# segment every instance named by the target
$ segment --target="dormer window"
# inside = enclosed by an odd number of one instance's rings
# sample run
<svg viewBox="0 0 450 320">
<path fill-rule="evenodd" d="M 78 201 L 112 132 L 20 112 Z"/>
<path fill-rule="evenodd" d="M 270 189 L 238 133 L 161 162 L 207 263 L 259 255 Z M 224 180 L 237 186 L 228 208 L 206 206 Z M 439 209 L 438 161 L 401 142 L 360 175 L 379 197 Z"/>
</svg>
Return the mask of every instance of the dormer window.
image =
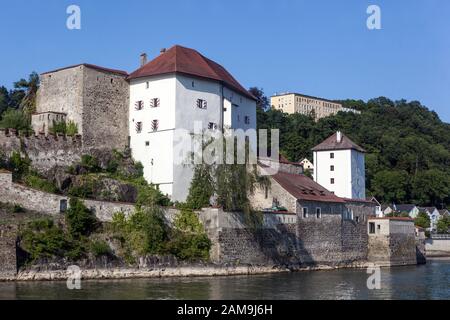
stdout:
<svg viewBox="0 0 450 320">
<path fill-rule="evenodd" d="M 159 120 L 153 120 L 151 124 L 152 131 L 157 131 L 159 126 Z"/>
<path fill-rule="evenodd" d="M 155 108 L 160 106 L 160 99 L 158 98 L 154 98 L 150 100 L 150 106 L 151 108 Z"/>
<path fill-rule="evenodd" d="M 207 109 L 207 101 L 202 99 L 197 99 L 197 108 L 202 109 Z"/>
<path fill-rule="evenodd" d="M 137 133 L 141 133 L 142 131 L 142 122 L 138 122 L 135 124 L 135 128 Z"/>
<path fill-rule="evenodd" d="M 141 100 L 142 101 L 137 101 L 135 104 L 135 110 L 142 110 L 144 106 L 144 102 Z"/>
</svg>

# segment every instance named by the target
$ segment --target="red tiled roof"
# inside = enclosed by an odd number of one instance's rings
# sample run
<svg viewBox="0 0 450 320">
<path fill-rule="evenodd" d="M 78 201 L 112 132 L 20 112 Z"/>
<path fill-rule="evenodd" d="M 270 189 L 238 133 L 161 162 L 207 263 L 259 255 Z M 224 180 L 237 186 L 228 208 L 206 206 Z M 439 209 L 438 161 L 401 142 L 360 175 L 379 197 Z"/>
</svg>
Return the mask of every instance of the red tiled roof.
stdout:
<svg viewBox="0 0 450 320">
<path fill-rule="evenodd" d="M 251 99 L 256 100 L 254 96 L 243 87 L 239 83 L 226 69 L 217 63 L 205 57 L 196 50 L 176 45 L 171 48 L 140 68 L 130 74 L 128 79 L 132 79 L 172 73 L 181 73 L 203 78 L 211 79 L 222 83 L 226 86 L 238 92 Z"/>
<path fill-rule="evenodd" d="M 81 64 L 73 65 L 61 68 L 54 70 L 41 73 L 41 75 L 43 75 L 56 72 L 81 66 L 89 67 L 89 68 L 111 73 L 115 73 L 125 75 L 123 76 L 128 76 L 128 72 L 120 70 L 106 68 L 91 64 L 83 63 Z"/>
<path fill-rule="evenodd" d="M 277 182 L 288 192 L 298 200 L 311 201 L 329 202 L 340 203 L 346 203 L 343 199 L 338 197 L 305 175 L 301 175 L 282 172 L 279 172 L 271 177 Z"/>
<path fill-rule="evenodd" d="M 366 152 L 364 149 L 356 144 L 345 135 L 343 134 L 340 142 L 337 141 L 337 133 L 335 133 L 324 141 L 318 145 L 313 148 L 312 147 L 312 151 L 317 151 L 338 150 L 353 149 L 362 152 Z"/>
</svg>

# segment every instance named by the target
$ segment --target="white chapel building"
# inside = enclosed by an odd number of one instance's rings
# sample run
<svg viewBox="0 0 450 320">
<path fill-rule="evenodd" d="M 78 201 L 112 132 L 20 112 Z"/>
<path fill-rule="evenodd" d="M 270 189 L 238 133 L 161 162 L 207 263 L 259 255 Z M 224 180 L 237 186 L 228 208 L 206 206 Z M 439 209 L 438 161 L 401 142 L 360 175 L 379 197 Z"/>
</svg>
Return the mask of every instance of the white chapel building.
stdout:
<svg viewBox="0 0 450 320">
<path fill-rule="evenodd" d="M 365 150 L 356 144 L 339 131 L 312 149 L 314 156 L 314 180 L 321 185 L 339 197 L 350 199 L 366 200 L 365 173 Z"/>
<path fill-rule="evenodd" d="M 167 50 L 162 50 L 159 56 L 147 63 L 145 54 L 141 56 L 141 67 L 129 75 L 130 91 L 129 117 L 130 143 L 133 158 L 143 164 L 145 177 L 148 182 L 157 185 L 162 192 L 169 195 L 173 201 L 185 201 L 193 174 L 193 168 L 174 163 L 174 151 L 175 147 L 174 134 L 175 129 L 185 129 L 192 133 L 194 129 L 194 121 L 201 121 L 204 130 L 244 129 L 256 129 L 256 100 L 227 70 L 217 63 L 205 57 L 195 50 L 177 45 Z"/>
</svg>

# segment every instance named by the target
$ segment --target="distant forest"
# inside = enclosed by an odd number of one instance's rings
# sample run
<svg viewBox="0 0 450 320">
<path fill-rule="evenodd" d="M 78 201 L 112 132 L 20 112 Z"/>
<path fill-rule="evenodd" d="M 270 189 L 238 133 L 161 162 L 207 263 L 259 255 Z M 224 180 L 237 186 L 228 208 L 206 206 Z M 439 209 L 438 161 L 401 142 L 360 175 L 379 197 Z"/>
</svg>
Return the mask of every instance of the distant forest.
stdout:
<svg viewBox="0 0 450 320">
<path fill-rule="evenodd" d="M 368 196 L 374 195 L 382 203 L 413 203 L 423 206 L 435 206 L 439 209 L 450 206 L 450 124 L 442 122 L 437 114 L 416 101 L 409 102 L 405 100 L 395 101 L 382 97 L 365 102 L 360 100 L 348 100 L 340 101 L 344 106 L 362 111 L 360 115 L 342 112 L 315 122 L 312 117 L 299 114 L 290 115 L 268 108 L 268 99 L 262 95 L 262 91 L 252 87 L 250 91 L 259 98 L 258 119 L 258 127 L 267 129 L 276 128 L 280 129 L 280 153 L 289 160 L 297 162 L 305 158 L 312 160 L 311 148 L 318 144 L 338 130 L 340 130 L 367 151 L 366 158 L 366 184 Z"/>
</svg>

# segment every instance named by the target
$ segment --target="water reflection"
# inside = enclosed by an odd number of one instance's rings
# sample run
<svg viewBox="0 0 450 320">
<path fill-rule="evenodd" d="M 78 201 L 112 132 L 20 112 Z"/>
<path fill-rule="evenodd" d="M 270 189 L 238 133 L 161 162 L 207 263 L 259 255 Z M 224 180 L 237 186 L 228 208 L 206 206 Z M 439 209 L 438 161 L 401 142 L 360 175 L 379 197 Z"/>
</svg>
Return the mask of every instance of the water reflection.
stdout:
<svg viewBox="0 0 450 320">
<path fill-rule="evenodd" d="M 366 283 L 369 276 L 364 269 L 352 269 L 329 271 L 303 272 L 286 274 L 205 278 L 175 278 L 95 281 L 82 281 L 82 290 L 67 290 L 65 282 L 38 282 L 0 283 L 0 299 L 115 299 L 119 300 L 128 299 L 213 299 L 217 300 L 240 299 L 252 299 L 256 300 L 273 299 L 450 299 L 450 260 L 430 260 L 427 265 L 421 266 L 386 268 L 381 269 L 381 290 L 368 290 Z"/>
</svg>

